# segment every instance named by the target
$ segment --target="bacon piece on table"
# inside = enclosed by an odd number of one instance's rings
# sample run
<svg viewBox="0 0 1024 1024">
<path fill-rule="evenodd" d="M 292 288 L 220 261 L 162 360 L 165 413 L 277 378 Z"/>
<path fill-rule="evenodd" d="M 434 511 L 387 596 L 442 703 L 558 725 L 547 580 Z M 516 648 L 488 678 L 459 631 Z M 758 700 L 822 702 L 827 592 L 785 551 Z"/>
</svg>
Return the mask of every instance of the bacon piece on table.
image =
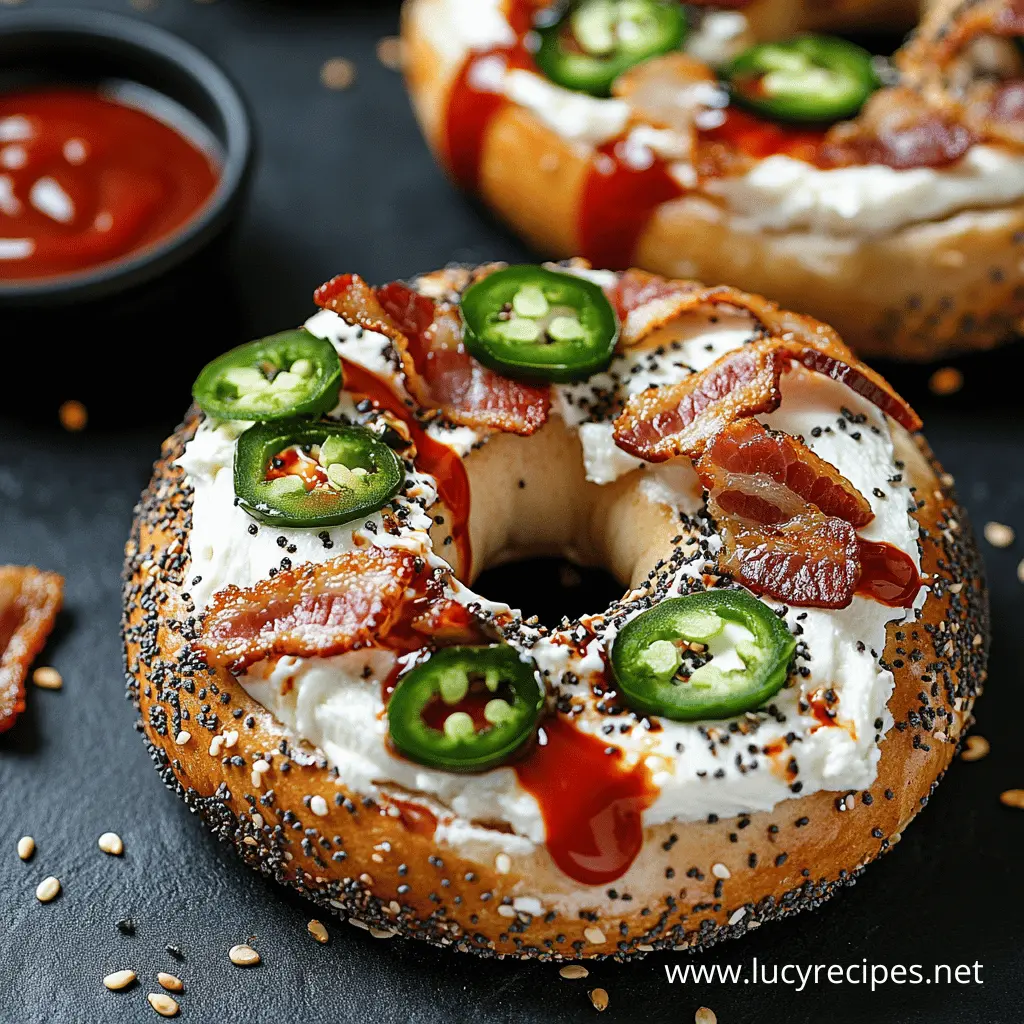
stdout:
<svg viewBox="0 0 1024 1024">
<path fill-rule="evenodd" d="M 24 682 L 32 662 L 41 650 L 52 629 L 63 600 L 63 579 L 55 573 L 44 572 L 32 567 L 0 566 L 0 732 L 8 729 L 25 706 Z"/>
<path fill-rule="evenodd" d="M 374 290 L 356 274 L 338 276 L 319 288 L 314 297 L 318 305 L 336 312 L 350 322 L 389 337 L 401 359 L 407 390 L 423 407 L 441 410 L 450 421 L 479 429 L 492 429 L 528 436 L 546 423 L 550 406 L 550 388 L 516 381 L 493 372 L 471 356 L 463 343 L 461 319 L 456 308 L 448 303 L 438 303 L 398 282 Z"/>
<path fill-rule="evenodd" d="M 406 592 L 416 576 L 415 557 L 405 550 L 373 548 L 343 554 L 322 564 L 306 564 L 293 570 L 284 571 L 249 588 L 229 587 L 217 593 L 204 620 L 197 645 L 209 664 L 238 672 L 257 662 L 273 656 L 328 657 L 367 647 L 386 635 L 401 614 Z"/>
</svg>

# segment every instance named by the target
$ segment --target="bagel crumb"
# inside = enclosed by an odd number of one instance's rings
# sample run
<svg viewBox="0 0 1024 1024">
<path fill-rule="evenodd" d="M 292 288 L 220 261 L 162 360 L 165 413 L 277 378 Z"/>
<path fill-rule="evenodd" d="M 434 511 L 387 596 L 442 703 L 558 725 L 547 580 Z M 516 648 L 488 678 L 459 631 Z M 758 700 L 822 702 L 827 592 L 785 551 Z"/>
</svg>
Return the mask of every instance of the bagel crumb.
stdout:
<svg viewBox="0 0 1024 1024">
<path fill-rule="evenodd" d="M 175 744 L 179 746 L 187 745 L 191 739 L 191 733 L 186 730 L 182 730 L 175 736 Z"/>
<path fill-rule="evenodd" d="M 261 960 L 260 954 L 250 946 L 245 944 L 236 944 L 230 948 L 228 955 L 231 962 L 237 966 L 247 967 L 259 964 Z"/>
<path fill-rule="evenodd" d="M 601 944 L 606 941 L 606 937 L 602 930 L 594 925 L 584 930 L 584 935 L 588 942 L 595 944 Z"/>
<path fill-rule="evenodd" d="M 338 57 L 329 59 L 321 66 L 320 79 L 322 85 L 331 90 L 345 90 L 352 86 L 356 78 L 356 68 L 352 61 L 345 58 Z"/>
<path fill-rule="evenodd" d="M 98 847 L 105 853 L 115 856 L 120 856 L 124 849 L 123 842 L 119 835 L 113 832 L 106 832 L 101 835 L 98 840 Z"/>
<path fill-rule="evenodd" d="M 32 836 L 24 836 L 19 839 L 17 846 L 17 852 L 18 856 L 22 861 L 26 861 L 31 858 L 35 850 L 35 842 Z"/>
<path fill-rule="evenodd" d="M 1018 809 L 1024 809 L 1024 789 L 1011 789 L 1001 793 L 1000 797 L 1000 801 L 1006 806 Z"/>
<path fill-rule="evenodd" d="M 324 817 L 328 815 L 329 811 L 327 803 L 324 797 L 319 795 L 314 795 L 310 801 L 310 808 L 313 813 L 320 817 Z"/>
<path fill-rule="evenodd" d="M 983 736 L 977 735 L 971 735 L 966 739 L 965 748 L 960 754 L 961 760 L 972 762 L 979 760 L 985 757 L 990 751 L 990 744 Z"/>
<path fill-rule="evenodd" d="M 40 688 L 54 690 L 62 689 L 63 681 L 61 674 L 55 668 L 44 666 L 38 668 L 33 672 L 32 679 L 33 684 Z"/>
<path fill-rule="evenodd" d="M 184 989 L 184 984 L 177 976 L 164 972 L 158 972 L 157 977 L 157 981 L 162 987 L 168 991 L 181 993 Z"/>
<path fill-rule="evenodd" d="M 947 366 L 937 369 L 931 376 L 928 383 L 929 389 L 935 394 L 941 396 L 953 395 L 962 389 L 964 382 L 963 373 L 956 368 Z"/>
<path fill-rule="evenodd" d="M 109 974 L 103 978 L 103 984 L 108 990 L 115 991 L 119 991 L 124 989 L 136 981 L 137 976 L 135 971 L 130 969 L 124 969 Z"/>
<path fill-rule="evenodd" d="M 581 965 L 576 964 L 563 966 L 559 971 L 561 978 L 568 980 L 576 980 L 585 978 L 589 976 L 589 970 Z"/>
<path fill-rule="evenodd" d="M 176 1016 L 179 1010 L 179 1004 L 172 998 L 162 993 L 148 993 L 147 1000 L 156 1013 L 163 1017 L 171 1017 Z"/>
<path fill-rule="evenodd" d="M 609 997 L 607 991 L 602 988 L 594 988 L 589 994 L 590 999 L 595 1009 L 599 1012 L 604 1012 L 607 1008 L 609 1004 Z"/>
<path fill-rule="evenodd" d="M 311 919 L 307 925 L 307 931 L 318 943 L 325 944 L 329 941 L 329 934 L 325 926 L 318 919 Z"/>
<path fill-rule="evenodd" d="M 49 876 L 41 881 L 36 888 L 35 893 L 37 899 L 41 902 L 49 902 L 56 898 L 61 890 L 61 885 L 60 880 L 53 876 Z"/>
<path fill-rule="evenodd" d="M 989 520 L 985 525 L 983 531 L 986 541 L 993 547 L 1002 549 L 1011 546 L 1015 540 L 1015 532 L 1013 528 L 1005 524 Z"/>
<path fill-rule="evenodd" d="M 717 1024 L 717 1016 L 710 1008 L 702 1006 L 696 1011 L 694 1019 L 695 1024 Z"/>
</svg>

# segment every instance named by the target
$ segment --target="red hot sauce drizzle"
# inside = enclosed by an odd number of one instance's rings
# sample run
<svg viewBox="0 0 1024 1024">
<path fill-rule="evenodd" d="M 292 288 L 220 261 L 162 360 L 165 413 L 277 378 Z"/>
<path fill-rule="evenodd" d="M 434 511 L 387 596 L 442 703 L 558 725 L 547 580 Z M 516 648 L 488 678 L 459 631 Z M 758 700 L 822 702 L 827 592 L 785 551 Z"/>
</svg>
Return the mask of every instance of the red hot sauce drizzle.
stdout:
<svg viewBox="0 0 1024 1024">
<path fill-rule="evenodd" d="M 860 595 L 871 598 L 886 606 L 897 608 L 908 608 L 912 606 L 921 587 L 921 579 L 913 562 L 908 555 L 891 544 L 867 541 L 859 538 L 859 553 L 862 569 L 856 592 Z"/>
<path fill-rule="evenodd" d="M 553 716 L 542 723 L 543 736 L 528 758 L 514 766 L 519 782 L 538 802 L 544 820 L 548 850 L 561 871 L 583 885 L 602 885 L 623 876 L 643 846 L 642 813 L 654 803 L 658 791 L 644 762 L 629 770 L 622 766 L 619 748 L 609 748 L 603 740 L 583 733 L 559 716 Z"/>
<path fill-rule="evenodd" d="M 451 517 L 451 537 L 458 554 L 459 568 L 458 575 L 463 579 L 468 579 L 472 568 L 472 554 L 468 526 L 470 507 L 470 489 L 468 477 L 462 459 L 456 451 L 431 437 L 415 418 L 412 413 L 381 379 L 362 367 L 342 358 L 345 390 L 364 396 L 379 407 L 393 414 L 406 425 L 417 450 L 416 467 L 434 477 L 437 482 L 438 494 L 449 510 Z"/>
</svg>

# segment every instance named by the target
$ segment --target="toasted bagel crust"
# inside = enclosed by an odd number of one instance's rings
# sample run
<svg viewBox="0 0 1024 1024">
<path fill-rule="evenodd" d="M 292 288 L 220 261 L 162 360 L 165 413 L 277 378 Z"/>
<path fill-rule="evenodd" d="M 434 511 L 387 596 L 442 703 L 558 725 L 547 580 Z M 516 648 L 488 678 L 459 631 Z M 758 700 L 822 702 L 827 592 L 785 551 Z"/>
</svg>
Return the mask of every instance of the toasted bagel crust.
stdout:
<svg viewBox="0 0 1024 1024">
<path fill-rule="evenodd" d="M 771 231 L 751 228 L 722 205 L 697 192 L 661 204 L 639 236 L 632 262 L 664 276 L 727 281 L 828 322 L 862 356 L 926 362 L 959 352 L 988 349 L 1012 337 L 1024 315 L 1024 203 L 964 211 L 874 237 L 833 239 L 803 231 Z M 509 104 L 497 114 L 484 137 L 478 187 L 482 199 L 542 255 L 562 259 L 583 250 L 577 227 L 583 188 L 593 157 L 588 147 L 560 136 L 525 107 Z M 408 0 L 402 12 L 405 73 L 414 108 L 431 149 L 442 164 L 446 160 L 445 108 L 461 63 L 434 48 L 427 27 L 449 0 Z M 809 29 L 826 31 L 821 6 L 788 1 L 749 7 L 757 37 L 778 37 Z M 871 4 L 840 4 L 838 28 L 867 23 Z M 907 7 L 894 4 L 886 8 L 899 22 Z"/>
<path fill-rule="evenodd" d="M 889 707 L 896 724 L 883 739 L 877 779 L 868 792 L 824 792 L 788 799 L 769 812 L 696 822 L 672 822 L 645 829 L 642 851 L 625 874 L 610 886 L 583 888 L 557 870 L 545 846 L 496 866 L 493 847 L 450 846 L 345 786 L 320 752 L 291 735 L 226 672 L 208 668 L 191 647 L 200 622 L 188 597 L 192 491 L 176 463 L 199 420 L 195 411 L 167 442 L 137 511 L 125 561 L 123 630 L 129 695 L 140 712 L 142 731 L 165 782 L 253 867 L 362 925 L 479 953 L 550 958 L 623 956 L 656 948 L 693 948 L 738 935 L 773 918 L 815 907 L 896 842 L 953 758 L 985 676 L 988 624 L 984 583 L 967 519 L 924 441 L 893 425 L 896 453 L 919 500 L 922 567 L 931 591 L 916 622 L 889 626 L 884 658 L 896 681 Z M 515 897 L 542 892 L 574 910 L 533 915 L 511 906 Z M 270 769 L 258 775 L 252 766 L 272 752 Z M 622 530 L 613 516 L 608 528 Z"/>
</svg>

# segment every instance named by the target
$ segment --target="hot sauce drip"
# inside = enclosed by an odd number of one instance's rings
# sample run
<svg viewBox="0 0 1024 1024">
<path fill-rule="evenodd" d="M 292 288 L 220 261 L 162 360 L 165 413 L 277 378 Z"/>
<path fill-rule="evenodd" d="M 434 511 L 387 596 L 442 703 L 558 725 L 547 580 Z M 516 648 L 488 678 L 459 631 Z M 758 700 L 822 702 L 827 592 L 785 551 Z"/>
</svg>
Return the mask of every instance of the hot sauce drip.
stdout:
<svg viewBox="0 0 1024 1024">
<path fill-rule="evenodd" d="M 922 584 L 917 570 L 909 556 L 901 550 L 888 543 L 871 542 L 859 539 L 859 557 L 861 565 L 861 573 L 856 592 L 862 596 L 869 597 L 885 605 L 896 608 L 908 608 L 913 605 Z"/>
<path fill-rule="evenodd" d="M 527 759 L 514 766 L 520 784 L 538 801 L 545 825 L 548 850 L 561 871 L 583 885 L 602 885 L 624 875 L 641 849 L 643 841 L 642 813 L 653 804 L 658 792 L 644 763 L 630 769 L 621 766 L 621 752 L 599 739 L 581 732 L 557 715 L 546 720 L 541 727 L 544 735 Z"/>
<path fill-rule="evenodd" d="M 90 269 L 128 256 L 167 237 L 187 223 L 207 201 L 216 187 L 219 171 L 208 154 L 176 130 L 142 110 L 81 88 L 0 95 L 0 280 L 41 279 Z"/>
<path fill-rule="evenodd" d="M 825 140 L 825 130 L 798 128 L 765 120 L 736 107 L 730 106 L 723 109 L 721 123 L 716 126 L 702 129 L 700 135 L 704 143 L 720 143 L 753 159 L 763 159 L 776 155 L 783 155 L 814 164 L 822 163 L 822 146 Z"/>
<path fill-rule="evenodd" d="M 293 445 L 272 458 L 265 475 L 265 480 L 269 481 L 288 476 L 295 476 L 301 479 L 308 492 L 318 486 L 328 486 L 327 474 L 319 462 L 297 445 Z"/>
<path fill-rule="evenodd" d="M 577 228 L 580 254 L 596 266 L 616 270 L 625 270 L 632 264 L 639 238 L 659 206 L 682 195 L 683 189 L 671 174 L 665 161 L 650 154 L 635 163 L 624 157 L 624 140 L 614 140 L 596 149 L 583 187 Z"/>
<path fill-rule="evenodd" d="M 456 451 L 432 438 L 384 382 L 362 367 L 342 358 L 345 389 L 364 397 L 401 420 L 406 426 L 417 451 L 416 464 L 419 469 L 435 478 L 439 496 L 451 514 L 450 533 L 459 558 L 459 575 L 464 579 L 468 579 L 472 569 L 472 553 L 468 527 L 470 507 L 470 489 L 468 477 L 461 458 Z"/>
</svg>

